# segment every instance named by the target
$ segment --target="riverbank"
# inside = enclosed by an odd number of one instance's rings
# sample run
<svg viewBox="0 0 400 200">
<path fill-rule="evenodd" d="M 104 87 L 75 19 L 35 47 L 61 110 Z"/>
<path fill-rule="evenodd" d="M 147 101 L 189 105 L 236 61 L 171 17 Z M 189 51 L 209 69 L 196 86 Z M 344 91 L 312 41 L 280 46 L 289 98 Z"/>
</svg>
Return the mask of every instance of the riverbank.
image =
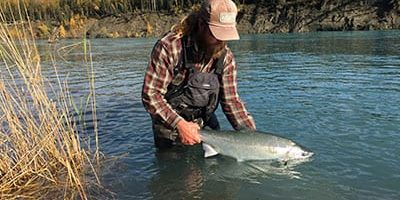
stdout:
<svg viewBox="0 0 400 200">
<path fill-rule="evenodd" d="M 94 69 L 87 48 L 88 44 L 83 42 L 79 46 L 82 51 L 81 63 L 74 65 L 82 68 L 87 76 L 81 86 L 85 89 L 81 97 L 87 100 L 86 104 L 80 103 L 71 90 L 65 77 L 59 74 L 58 66 L 62 65 L 51 51 L 43 52 L 39 51 L 38 44 L 31 36 L 31 30 L 26 28 L 25 24 L 14 22 L 15 27 L 3 26 L 9 22 L 0 11 L 0 124 L 0 199 L 80 199 L 84 200 L 91 199 L 90 192 L 100 184 L 97 173 L 98 166 L 100 166 L 100 155 L 98 142 L 95 93 L 94 88 Z M 90 113 L 91 118 L 85 118 L 83 113 Z M 10 34 L 10 28 L 14 29 L 14 35 Z M 90 131 L 86 128 L 87 123 L 91 127 Z M 96 141 L 95 145 L 89 141 Z"/>
<path fill-rule="evenodd" d="M 338 4 L 322 4 L 312 1 L 307 3 L 303 2 L 287 3 L 273 5 L 255 4 L 239 5 L 239 11 L 237 19 L 238 25 L 238 29 L 240 33 L 278 33 L 301 32 L 328 31 L 376 30 L 400 29 L 400 8 L 399 3 L 375 3 L 372 5 L 360 2 L 342 2 Z M 157 37 L 168 31 L 173 24 L 178 22 L 190 11 L 180 11 L 175 13 L 161 12 L 135 12 L 104 17 L 92 18 L 78 15 L 74 15 L 71 19 L 63 22 L 51 21 L 37 21 L 33 23 L 34 31 L 37 38 L 46 39 L 53 41 L 59 38 L 80 38 L 84 35 L 90 38 L 150 37 Z"/>
</svg>

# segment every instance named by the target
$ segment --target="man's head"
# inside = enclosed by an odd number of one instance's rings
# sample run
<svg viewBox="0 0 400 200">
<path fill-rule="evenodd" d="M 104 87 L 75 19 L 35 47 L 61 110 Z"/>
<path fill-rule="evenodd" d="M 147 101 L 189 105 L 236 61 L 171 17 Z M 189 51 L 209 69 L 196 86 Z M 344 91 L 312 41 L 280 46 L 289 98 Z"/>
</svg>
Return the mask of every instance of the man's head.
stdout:
<svg viewBox="0 0 400 200">
<path fill-rule="evenodd" d="M 200 16 L 207 24 L 213 36 L 217 39 L 222 41 L 237 40 L 239 39 L 239 35 L 236 28 L 236 24 L 237 8 L 235 4 L 232 0 L 205 0 L 202 5 L 200 9 Z"/>
<path fill-rule="evenodd" d="M 185 35 L 189 35 L 194 36 L 200 48 L 204 50 L 208 55 L 214 58 L 221 56 L 222 50 L 226 45 L 226 41 L 240 39 L 236 27 L 236 23 L 237 9 L 235 3 L 231 0 L 204 0 L 204 1 L 200 8 L 195 10 L 179 23 L 173 26 L 171 30 L 181 37 Z"/>
<path fill-rule="evenodd" d="M 239 36 L 236 27 L 236 21 L 237 9 L 235 4 L 230 0 L 205 0 L 201 7 L 199 11 L 198 22 L 198 26 L 197 31 L 193 34 L 196 36 L 199 46 L 211 57 L 216 58 L 220 56 L 226 44 L 226 41 L 233 40 L 238 40 Z"/>
</svg>

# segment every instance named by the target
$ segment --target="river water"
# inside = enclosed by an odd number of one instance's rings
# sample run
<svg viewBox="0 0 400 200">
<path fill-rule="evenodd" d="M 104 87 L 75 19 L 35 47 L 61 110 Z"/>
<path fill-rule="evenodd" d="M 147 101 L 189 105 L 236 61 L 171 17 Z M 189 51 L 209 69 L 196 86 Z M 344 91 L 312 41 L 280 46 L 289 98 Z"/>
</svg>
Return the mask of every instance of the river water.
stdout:
<svg viewBox="0 0 400 200">
<path fill-rule="evenodd" d="M 112 162 L 107 163 L 101 177 L 104 187 L 114 193 L 110 197 L 121 199 L 307 199 L 349 199 L 400 199 L 400 31 L 373 31 L 369 32 L 332 32 L 297 34 L 243 35 L 241 40 L 229 43 L 238 64 L 238 82 L 239 94 L 254 118 L 259 130 L 275 133 L 290 138 L 315 152 L 313 160 L 288 169 L 257 163 L 257 168 L 251 163 L 241 163 L 227 157 L 219 156 L 204 160 L 200 146 L 180 148 L 164 152 L 157 152 L 153 145 L 151 122 L 141 103 L 141 93 L 143 78 L 149 56 L 156 39 L 99 39 L 91 40 L 96 81 L 97 109 L 99 124 L 101 150 L 107 157 L 115 156 Z M 85 71 L 78 63 L 83 59 L 79 53 L 72 51 L 64 56 L 70 61 L 59 66 L 60 75 L 68 72 L 68 78 L 71 89 L 77 95 L 85 89 L 79 89 L 86 76 Z M 223 129 L 232 129 L 222 112 L 218 109 L 218 114 Z M 60 41 L 59 46 L 72 42 Z"/>
</svg>

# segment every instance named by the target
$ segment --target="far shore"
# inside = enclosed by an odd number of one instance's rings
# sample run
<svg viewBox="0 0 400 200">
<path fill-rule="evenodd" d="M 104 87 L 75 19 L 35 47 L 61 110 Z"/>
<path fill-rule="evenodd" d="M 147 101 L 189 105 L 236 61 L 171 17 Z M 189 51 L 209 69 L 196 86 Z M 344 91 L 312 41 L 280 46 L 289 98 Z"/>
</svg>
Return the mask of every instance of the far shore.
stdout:
<svg viewBox="0 0 400 200">
<path fill-rule="evenodd" d="M 279 7 L 258 6 L 254 4 L 246 5 L 240 5 L 237 20 L 237 27 L 240 34 L 274 33 L 312 32 L 321 31 L 343 31 L 366 30 L 385 30 L 400 29 L 400 8 L 396 7 L 389 10 L 382 10 L 378 7 L 363 5 L 357 2 L 339 6 L 329 5 L 318 10 L 311 6 L 304 6 L 302 7 L 290 5 Z M 172 13 L 166 12 L 139 12 L 135 12 L 97 18 L 92 18 L 79 15 L 75 15 L 68 20 L 63 22 L 51 21 L 33 21 L 33 26 L 35 37 L 39 39 L 47 39 L 51 42 L 65 38 L 80 38 L 84 37 L 93 38 L 126 38 L 149 37 L 159 37 L 168 31 L 173 25 L 177 23 L 187 15 L 190 11 L 184 11 Z"/>
</svg>

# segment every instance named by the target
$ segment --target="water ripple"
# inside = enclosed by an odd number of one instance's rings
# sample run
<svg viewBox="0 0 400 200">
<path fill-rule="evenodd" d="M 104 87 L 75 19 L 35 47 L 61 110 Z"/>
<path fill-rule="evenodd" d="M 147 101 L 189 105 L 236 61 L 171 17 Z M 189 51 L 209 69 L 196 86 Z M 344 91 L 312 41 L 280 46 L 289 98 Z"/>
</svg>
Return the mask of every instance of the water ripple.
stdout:
<svg viewBox="0 0 400 200">
<path fill-rule="evenodd" d="M 398 146 L 400 133 L 400 40 L 398 31 L 390 32 L 361 32 L 255 35 L 243 36 L 241 40 L 230 43 L 238 66 L 239 94 L 256 121 L 258 129 L 286 136 L 313 150 L 316 154 L 312 162 L 296 167 L 295 171 L 302 174 L 300 179 L 293 179 L 281 173 L 261 174 L 228 158 L 204 159 L 200 147 L 178 149 L 164 154 L 158 152 L 154 149 L 150 117 L 144 110 L 141 100 L 141 92 L 144 72 L 147 66 L 148 57 L 156 39 L 92 40 L 95 71 L 98 116 L 100 129 L 100 141 L 104 152 L 111 156 L 124 155 L 111 165 L 109 172 L 103 175 L 106 186 L 116 193 L 119 199 L 166 199 L 171 198 L 238 199 L 397 199 L 400 195 L 398 184 L 400 180 L 400 150 Z M 83 56 L 78 52 L 65 56 L 76 60 L 68 63 L 60 63 L 58 67 L 60 79 L 67 79 L 75 97 L 84 99 L 82 92 L 89 90 L 83 83 L 86 79 L 87 68 L 80 66 Z M 217 113 L 223 128 L 231 128 L 219 109 Z M 44 70 L 50 81 L 56 77 L 50 70 Z"/>
</svg>

